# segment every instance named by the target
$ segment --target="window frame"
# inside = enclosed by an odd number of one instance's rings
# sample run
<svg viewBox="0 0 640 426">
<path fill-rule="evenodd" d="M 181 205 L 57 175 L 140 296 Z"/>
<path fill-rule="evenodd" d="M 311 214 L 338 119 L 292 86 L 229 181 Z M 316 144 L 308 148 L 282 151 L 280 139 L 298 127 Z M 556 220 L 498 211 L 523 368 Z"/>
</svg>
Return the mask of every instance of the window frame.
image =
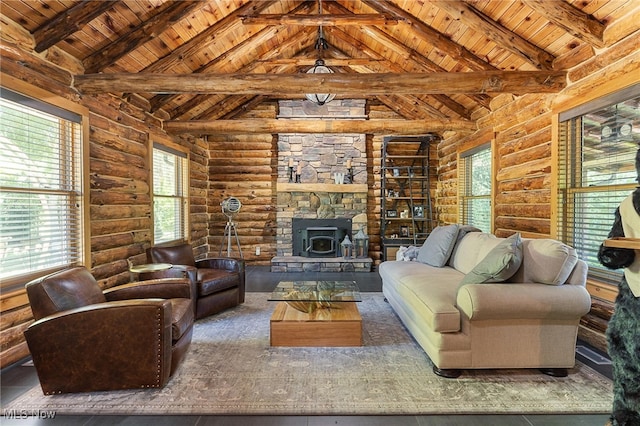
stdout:
<svg viewBox="0 0 640 426">
<path fill-rule="evenodd" d="M 190 151 L 186 148 L 181 146 L 161 137 L 156 136 L 151 138 L 149 149 L 151 161 L 150 162 L 150 181 L 152 232 L 152 246 L 159 246 L 172 245 L 178 243 L 189 242 L 191 239 L 189 230 L 190 225 Z M 156 199 L 161 197 L 175 198 L 179 199 L 184 219 L 181 228 L 182 235 L 178 239 L 157 241 L 156 236 Z M 154 182 L 156 177 L 154 171 L 154 162 L 156 149 L 175 156 L 184 162 L 179 174 L 184 180 L 181 182 L 174 182 L 178 193 L 182 190 L 182 194 L 171 196 L 156 194 Z"/>
<path fill-rule="evenodd" d="M 464 210 L 465 208 L 465 199 L 470 197 L 477 198 L 485 198 L 489 199 L 490 205 L 490 229 L 485 232 L 493 233 L 495 228 L 494 220 L 495 196 L 496 181 L 495 180 L 496 173 L 495 142 L 495 133 L 485 132 L 485 134 L 479 135 L 475 138 L 473 143 L 462 144 L 457 153 L 458 189 L 457 199 L 458 209 L 458 214 L 457 221 L 462 224 L 466 215 Z M 465 190 L 468 186 L 466 180 L 467 173 L 466 170 L 466 160 L 475 154 L 488 149 L 491 157 L 490 183 L 491 187 L 490 195 L 486 196 L 476 197 L 467 195 Z"/>
<path fill-rule="evenodd" d="M 563 105 L 562 109 L 555 107 L 553 118 L 553 141 L 554 145 L 552 163 L 554 180 L 552 184 L 552 231 L 553 237 L 564 242 L 569 245 L 574 246 L 577 234 L 566 228 L 575 228 L 574 224 L 567 225 L 565 219 L 568 211 L 576 211 L 577 207 L 572 206 L 568 209 L 564 207 L 565 201 L 587 194 L 599 194 L 617 191 L 625 191 L 627 195 L 637 187 L 637 181 L 626 184 L 603 185 L 586 187 L 581 185 L 570 186 L 569 180 L 576 179 L 575 175 L 582 172 L 582 163 L 576 167 L 564 163 L 563 151 L 575 150 L 578 141 L 574 140 L 571 135 L 566 137 L 567 143 L 575 143 L 571 148 L 563 146 L 563 123 L 567 122 L 635 97 L 640 96 L 640 83 L 625 84 L 618 87 L 612 87 L 607 93 L 595 92 L 591 98 L 581 98 L 579 103 Z M 615 296 L 615 290 L 622 276 L 622 270 L 611 271 L 603 266 L 593 268 L 590 264 L 588 278 L 588 287 L 593 287 L 589 290 L 602 298 L 612 301 Z M 568 133 L 580 133 L 580 150 L 582 146 L 582 136 L 580 130 L 576 130 L 575 126 L 568 126 Z M 612 207 L 608 232 L 614 220 L 614 209 Z M 566 157 L 572 156 L 567 152 Z"/>
<path fill-rule="evenodd" d="M 89 184 L 90 179 L 89 168 L 89 109 L 63 97 L 0 72 L 0 79 L 2 88 L 16 93 L 24 97 L 32 99 L 37 103 L 41 105 L 49 104 L 56 109 L 67 111 L 79 117 L 79 136 L 81 140 L 73 147 L 82 151 L 77 157 L 80 163 L 72 167 L 79 167 L 78 176 L 78 185 L 79 193 L 76 198 L 79 210 L 78 217 L 77 231 L 79 235 L 72 239 L 77 241 L 77 259 L 69 264 L 41 269 L 17 275 L 0 280 L 0 288 L 3 292 L 18 289 L 22 287 L 31 280 L 74 266 L 82 266 L 90 263 L 91 255 L 91 240 L 89 216 L 90 191 Z"/>
</svg>

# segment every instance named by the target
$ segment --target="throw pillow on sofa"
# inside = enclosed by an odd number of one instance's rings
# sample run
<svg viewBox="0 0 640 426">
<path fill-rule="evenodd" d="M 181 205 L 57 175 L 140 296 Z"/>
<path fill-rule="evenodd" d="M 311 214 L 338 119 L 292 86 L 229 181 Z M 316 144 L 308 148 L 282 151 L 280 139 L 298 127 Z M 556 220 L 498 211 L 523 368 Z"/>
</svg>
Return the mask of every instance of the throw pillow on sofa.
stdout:
<svg viewBox="0 0 640 426">
<path fill-rule="evenodd" d="M 552 285 L 560 285 L 564 284 L 570 275 L 578 261 L 578 257 L 575 249 L 559 241 L 552 239 L 526 239 L 523 244 L 523 255 L 526 259 L 522 267 L 517 273 L 514 279 L 518 282 L 531 282 Z"/>
<path fill-rule="evenodd" d="M 519 232 L 501 241 L 496 247 L 495 247 L 464 277 L 459 286 L 467 284 L 477 283 L 504 282 L 513 276 L 518 270 L 522 263 L 522 242 Z"/>
<path fill-rule="evenodd" d="M 441 267 L 445 266 L 453 250 L 456 240 L 459 226 L 456 223 L 451 225 L 439 226 L 433 229 L 422 246 L 419 250 L 417 260 L 420 262 L 436 267 Z"/>
</svg>

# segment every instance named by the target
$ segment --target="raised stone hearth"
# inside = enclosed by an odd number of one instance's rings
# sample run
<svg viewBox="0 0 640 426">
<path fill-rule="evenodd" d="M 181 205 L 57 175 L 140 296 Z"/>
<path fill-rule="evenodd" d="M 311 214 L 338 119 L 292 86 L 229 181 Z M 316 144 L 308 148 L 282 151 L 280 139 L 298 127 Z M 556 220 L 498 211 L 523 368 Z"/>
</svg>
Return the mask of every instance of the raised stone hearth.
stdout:
<svg viewBox="0 0 640 426">
<path fill-rule="evenodd" d="M 335 258 L 313 258 L 297 256 L 275 256 L 271 262 L 271 271 L 274 272 L 370 272 L 373 261 L 371 258 L 356 258 L 346 259 L 341 257 Z"/>
</svg>

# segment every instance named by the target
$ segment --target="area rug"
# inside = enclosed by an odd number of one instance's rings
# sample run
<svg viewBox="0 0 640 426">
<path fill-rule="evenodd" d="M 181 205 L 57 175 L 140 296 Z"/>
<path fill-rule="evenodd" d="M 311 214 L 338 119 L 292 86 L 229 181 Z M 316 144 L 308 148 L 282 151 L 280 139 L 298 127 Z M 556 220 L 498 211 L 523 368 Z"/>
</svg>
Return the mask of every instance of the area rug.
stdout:
<svg viewBox="0 0 640 426">
<path fill-rule="evenodd" d="M 58 414 L 156 414 L 333 415 L 517 413 L 524 414 L 549 413 L 609 413 L 612 401 L 612 382 L 579 362 L 565 379 L 550 377 L 535 370 L 500 370 L 466 371 L 459 379 L 445 379 L 433 374 L 431 361 L 404 328 L 380 293 L 363 293 L 363 301 L 358 305 L 363 319 L 364 346 L 337 348 L 286 348 L 269 346 L 269 321 L 275 303 L 267 301 L 267 293 L 247 293 L 245 304 L 196 322 L 192 344 L 186 360 L 164 389 L 139 390 L 44 396 L 38 386 L 13 401 L 6 409 L 54 411 Z"/>
</svg>

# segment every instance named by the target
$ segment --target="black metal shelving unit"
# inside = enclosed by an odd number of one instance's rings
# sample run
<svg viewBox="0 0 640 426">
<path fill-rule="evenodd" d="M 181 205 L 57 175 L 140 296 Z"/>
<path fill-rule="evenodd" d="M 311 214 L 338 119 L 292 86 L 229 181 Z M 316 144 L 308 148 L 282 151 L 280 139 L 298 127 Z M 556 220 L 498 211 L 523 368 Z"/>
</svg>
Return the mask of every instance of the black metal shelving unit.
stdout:
<svg viewBox="0 0 640 426">
<path fill-rule="evenodd" d="M 381 238 L 383 246 L 384 260 L 394 260 L 390 258 L 401 245 L 407 246 L 412 245 L 417 246 L 423 243 L 433 227 L 433 215 L 432 202 L 430 194 L 430 172 L 429 168 L 430 152 L 430 146 L 441 139 L 436 133 L 420 136 L 389 136 L 384 138 L 383 144 L 381 178 Z"/>
</svg>

